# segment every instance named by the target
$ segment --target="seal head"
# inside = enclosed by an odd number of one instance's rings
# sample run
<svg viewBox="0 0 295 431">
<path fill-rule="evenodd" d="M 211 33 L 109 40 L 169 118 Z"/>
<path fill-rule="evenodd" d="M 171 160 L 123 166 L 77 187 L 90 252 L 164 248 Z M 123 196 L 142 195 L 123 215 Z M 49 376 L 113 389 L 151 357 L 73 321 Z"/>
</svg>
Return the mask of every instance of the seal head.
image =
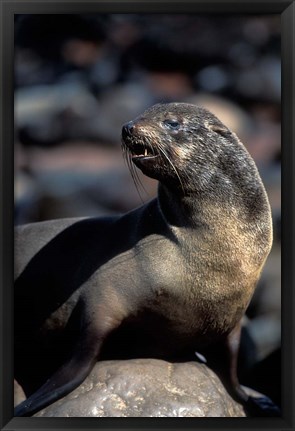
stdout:
<svg viewBox="0 0 295 431">
<path fill-rule="evenodd" d="M 204 197 L 218 200 L 221 206 L 225 202 L 248 209 L 253 215 L 262 211 L 269 212 L 269 207 L 264 188 L 255 164 L 248 152 L 237 136 L 209 111 L 195 105 L 183 103 L 156 104 L 134 120 L 124 125 L 122 131 L 122 149 L 131 167 L 131 160 L 144 174 L 157 180 L 175 195 L 186 196 Z"/>
</svg>

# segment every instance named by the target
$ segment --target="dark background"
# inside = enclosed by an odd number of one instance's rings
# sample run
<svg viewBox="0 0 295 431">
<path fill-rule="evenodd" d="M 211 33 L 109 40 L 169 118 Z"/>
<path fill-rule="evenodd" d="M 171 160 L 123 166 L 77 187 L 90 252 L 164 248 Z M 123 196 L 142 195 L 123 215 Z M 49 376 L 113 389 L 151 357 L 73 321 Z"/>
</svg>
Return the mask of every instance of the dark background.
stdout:
<svg viewBox="0 0 295 431">
<path fill-rule="evenodd" d="M 186 101 L 207 107 L 239 136 L 255 160 L 268 193 L 272 209 L 274 224 L 274 245 L 253 300 L 248 310 L 242 347 L 243 374 L 246 383 L 268 392 L 279 404 L 280 394 L 280 277 L 281 163 L 281 135 L 280 110 L 281 104 L 280 15 L 246 15 L 93 14 L 89 15 L 17 15 L 15 19 L 15 223 L 19 224 L 63 217 L 100 215 L 127 211 L 156 195 L 156 182 L 141 175 L 146 192 L 142 190 L 139 196 L 121 154 L 120 141 L 121 126 L 155 102 Z M 261 360 L 267 361 L 258 369 Z"/>
</svg>

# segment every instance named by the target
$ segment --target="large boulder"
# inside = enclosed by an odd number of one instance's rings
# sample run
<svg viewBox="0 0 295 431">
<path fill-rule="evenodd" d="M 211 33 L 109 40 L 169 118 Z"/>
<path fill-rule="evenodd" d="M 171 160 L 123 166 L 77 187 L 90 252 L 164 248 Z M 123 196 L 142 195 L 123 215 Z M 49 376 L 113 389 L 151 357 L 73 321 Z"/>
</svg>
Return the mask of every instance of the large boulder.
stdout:
<svg viewBox="0 0 295 431">
<path fill-rule="evenodd" d="M 243 407 L 232 399 L 228 394 L 216 374 L 205 365 L 197 362 L 175 363 L 152 359 L 133 359 L 135 360 L 106 361 L 98 362 L 83 384 L 66 396 L 36 414 L 37 417 L 242 417 L 246 416 Z"/>
</svg>

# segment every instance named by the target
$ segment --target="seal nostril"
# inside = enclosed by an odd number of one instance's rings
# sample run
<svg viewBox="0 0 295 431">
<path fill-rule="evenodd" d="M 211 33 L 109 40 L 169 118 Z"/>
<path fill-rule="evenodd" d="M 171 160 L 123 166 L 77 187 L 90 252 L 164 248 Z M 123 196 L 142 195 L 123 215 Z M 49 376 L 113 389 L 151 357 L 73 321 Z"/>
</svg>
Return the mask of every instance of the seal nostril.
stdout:
<svg viewBox="0 0 295 431">
<path fill-rule="evenodd" d="M 127 137 L 128 135 L 132 134 L 134 128 L 133 123 L 132 121 L 128 123 L 123 126 L 122 130 L 122 134 L 123 138 Z"/>
<path fill-rule="evenodd" d="M 131 122 L 127 123 L 127 125 L 129 132 L 132 132 L 134 128 L 134 124 L 133 121 L 129 121 Z"/>
</svg>

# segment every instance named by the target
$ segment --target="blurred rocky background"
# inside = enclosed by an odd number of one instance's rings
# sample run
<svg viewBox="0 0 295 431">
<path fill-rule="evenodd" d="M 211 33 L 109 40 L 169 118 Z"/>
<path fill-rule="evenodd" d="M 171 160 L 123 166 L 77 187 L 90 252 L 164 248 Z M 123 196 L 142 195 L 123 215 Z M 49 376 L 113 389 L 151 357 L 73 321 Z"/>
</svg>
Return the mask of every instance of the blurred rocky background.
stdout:
<svg viewBox="0 0 295 431">
<path fill-rule="evenodd" d="M 95 216 L 128 211 L 154 196 L 157 188 L 156 182 L 139 174 L 144 188 L 137 191 L 121 155 L 120 136 L 122 124 L 132 119 L 153 103 L 174 101 L 194 103 L 208 108 L 237 133 L 255 160 L 267 190 L 271 204 L 274 223 L 274 244 L 246 318 L 241 349 L 240 372 L 242 382 L 270 396 L 280 405 L 280 320 L 281 290 L 280 279 L 281 163 L 280 92 L 281 86 L 280 63 L 280 18 L 275 15 L 206 15 L 132 14 L 46 15 L 16 15 L 15 20 L 15 223 L 20 224 L 55 218 L 79 216 Z"/>
</svg>

